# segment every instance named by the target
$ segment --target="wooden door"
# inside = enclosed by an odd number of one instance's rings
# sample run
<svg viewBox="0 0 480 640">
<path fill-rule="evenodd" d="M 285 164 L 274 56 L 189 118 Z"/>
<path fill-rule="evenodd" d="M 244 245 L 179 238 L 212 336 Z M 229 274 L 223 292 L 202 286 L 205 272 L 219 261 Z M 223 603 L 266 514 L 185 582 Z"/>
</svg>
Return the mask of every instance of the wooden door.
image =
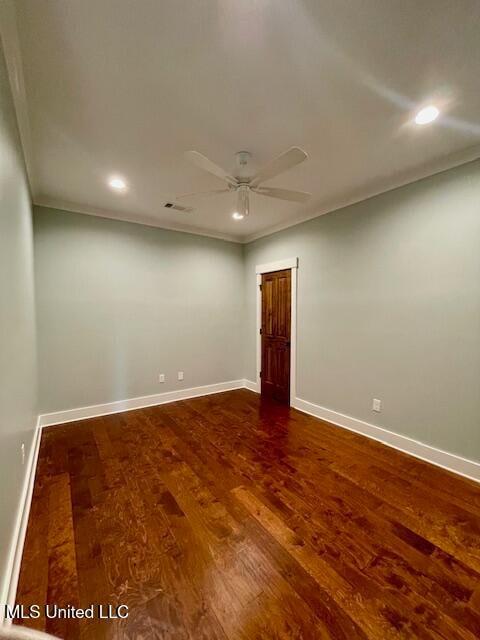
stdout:
<svg viewBox="0 0 480 640">
<path fill-rule="evenodd" d="M 291 270 L 280 271 L 263 274 L 261 287 L 262 311 L 261 336 L 261 394 L 286 404 L 290 403 L 290 347 L 291 315 Z"/>
</svg>

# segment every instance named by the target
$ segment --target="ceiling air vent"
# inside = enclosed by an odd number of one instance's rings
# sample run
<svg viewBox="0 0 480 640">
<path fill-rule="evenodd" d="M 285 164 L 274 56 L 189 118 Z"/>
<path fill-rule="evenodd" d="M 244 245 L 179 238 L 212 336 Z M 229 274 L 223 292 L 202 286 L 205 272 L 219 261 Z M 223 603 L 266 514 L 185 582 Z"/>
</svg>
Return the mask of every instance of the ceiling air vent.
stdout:
<svg viewBox="0 0 480 640">
<path fill-rule="evenodd" d="M 174 210 L 175 211 L 182 213 L 187 213 L 193 211 L 192 207 L 187 207 L 179 205 L 175 203 L 170 202 L 166 202 L 164 205 L 165 208 Z"/>
</svg>

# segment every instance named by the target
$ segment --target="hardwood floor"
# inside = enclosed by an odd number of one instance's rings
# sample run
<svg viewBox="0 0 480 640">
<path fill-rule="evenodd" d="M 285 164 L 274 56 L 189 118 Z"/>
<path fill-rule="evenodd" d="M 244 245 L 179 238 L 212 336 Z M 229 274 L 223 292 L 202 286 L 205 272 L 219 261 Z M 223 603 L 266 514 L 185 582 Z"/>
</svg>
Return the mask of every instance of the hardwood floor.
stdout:
<svg viewBox="0 0 480 640">
<path fill-rule="evenodd" d="M 92 603 L 129 605 L 127 620 L 31 620 L 26 623 L 64 638 L 199 639 L 364 639 L 415 638 L 474 639 L 480 637 L 480 486 L 348 431 L 327 424 L 292 409 L 264 401 L 250 391 L 241 390 L 45 429 L 43 438 L 17 597 L 18 604 L 50 603 L 86 607 Z"/>
</svg>

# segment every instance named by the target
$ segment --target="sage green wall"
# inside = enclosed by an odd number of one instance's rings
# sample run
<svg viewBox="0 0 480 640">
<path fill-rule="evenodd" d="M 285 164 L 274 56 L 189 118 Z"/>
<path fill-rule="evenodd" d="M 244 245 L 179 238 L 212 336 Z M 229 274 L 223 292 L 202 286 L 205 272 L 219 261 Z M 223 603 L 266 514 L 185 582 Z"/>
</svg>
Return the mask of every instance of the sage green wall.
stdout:
<svg viewBox="0 0 480 640">
<path fill-rule="evenodd" d="M 21 445 L 25 443 L 25 462 L 28 458 L 37 417 L 36 398 L 36 356 L 32 232 L 30 200 L 23 159 L 2 47 L 0 42 L 0 301 L 0 468 L 1 472 L 0 509 L 0 620 L 3 613 L 3 603 L 5 599 L 7 559 L 12 541 L 26 467 L 22 462 Z"/>
<path fill-rule="evenodd" d="M 480 161 L 476 161 L 296 226 L 250 244 L 245 249 L 246 288 L 245 377 L 255 381 L 255 265 L 298 255 L 298 329 L 297 394 L 300 398 L 388 429 L 471 459 L 480 460 Z M 373 397 L 382 399 L 384 409 L 379 415 L 370 411 Z"/>
<path fill-rule="evenodd" d="M 242 376 L 242 335 L 244 300 L 244 282 L 242 247 L 236 244 L 204 237 L 35 206 L 34 214 L 37 306 L 39 338 L 40 388 L 40 409 L 43 413 L 238 379 Z M 184 382 L 177 382 L 177 370 L 185 371 Z M 166 375 L 166 383 L 158 383 L 159 372 Z"/>
<path fill-rule="evenodd" d="M 48 412 L 241 378 L 255 379 L 255 265 L 292 256 L 299 257 L 297 397 L 467 457 L 480 459 L 480 160 L 307 222 L 244 246 L 202 237 L 50 209 L 34 208 L 36 275 L 40 365 L 40 412 Z M 379 415 L 370 410 L 373 397 L 382 399 L 383 409 Z M 176 370 L 185 370 L 184 383 L 176 382 Z M 157 382 L 161 371 L 168 377 L 165 385 Z"/>
</svg>

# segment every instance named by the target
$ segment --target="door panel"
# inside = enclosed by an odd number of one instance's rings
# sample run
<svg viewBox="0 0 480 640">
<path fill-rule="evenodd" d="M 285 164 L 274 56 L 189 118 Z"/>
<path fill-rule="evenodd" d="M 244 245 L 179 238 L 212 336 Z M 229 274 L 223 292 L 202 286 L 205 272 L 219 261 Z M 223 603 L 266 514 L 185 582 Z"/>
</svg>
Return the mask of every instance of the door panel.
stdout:
<svg viewBox="0 0 480 640">
<path fill-rule="evenodd" d="M 288 341 L 290 337 L 290 304 L 291 300 L 290 285 L 290 271 L 287 271 L 288 277 L 282 277 L 277 279 L 277 294 L 276 317 L 277 324 L 275 333 L 277 337 L 282 337 Z"/>
<path fill-rule="evenodd" d="M 266 335 L 273 337 L 274 335 L 274 321 L 273 310 L 274 288 L 274 281 L 270 279 L 266 281 L 264 285 L 262 282 L 262 295 L 265 300 L 265 304 L 264 308 L 265 310 L 263 330 L 264 330 Z"/>
<path fill-rule="evenodd" d="M 276 360 L 276 352 L 270 343 L 265 346 L 264 359 L 264 364 L 262 368 L 262 377 L 265 384 L 274 384 L 277 366 Z"/>
<path fill-rule="evenodd" d="M 262 394 L 287 404 L 289 403 L 290 389 L 290 339 L 291 317 L 291 270 L 285 270 L 262 275 L 262 359 L 261 390 Z"/>
</svg>

